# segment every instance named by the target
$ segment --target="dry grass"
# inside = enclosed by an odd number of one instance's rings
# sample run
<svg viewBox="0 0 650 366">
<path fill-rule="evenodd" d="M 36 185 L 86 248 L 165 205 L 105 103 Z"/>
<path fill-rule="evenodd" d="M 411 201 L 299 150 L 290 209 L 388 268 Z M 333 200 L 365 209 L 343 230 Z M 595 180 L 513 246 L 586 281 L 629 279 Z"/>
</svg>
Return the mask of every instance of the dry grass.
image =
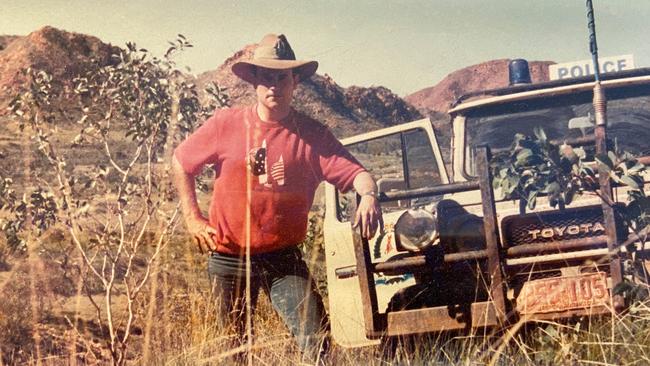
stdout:
<svg viewBox="0 0 650 366">
<path fill-rule="evenodd" d="M 508 329 L 476 331 L 472 334 L 457 333 L 437 334 L 387 341 L 378 346 L 359 349 L 346 349 L 333 345 L 329 363 L 335 365 L 387 365 L 392 364 L 415 365 L 480 365 L 485 364 L 508 365 L 572 365 L 577 364 L 594 365 L 647 364 L 650 360 L 650 304 L 636 304 L 627 314 L 596 319 L 584 318 L 562 323 L 550 322 L 522 325 L 511 338 L 504 337 Z M 96 326 L 95 315 L 85 295 L 77 296 L 75 284 L 55 255 L 45 256 L 44 252 L 57 253 L 54 249 L 63 244 L 57 240 L 43 242 L 27 256 L 20 258 L 11 257 L 8 271 L 0 272 L 0 282 L 3 298 L 0 302 L 0 350 L 3 364 L 63 365 L 72 364 L 109 364 L 110 358 L 103 349 L 101 329 Z M 129 363 L 137 365 L 198 365 L 231 364 L 240 359 L 242 349 L 232 348 L 233 331 L 222 326 L 210 299 L 204 260 L 183 236 L 179 234 L 158 263 L 144 300 L 137 305 L 138 321 L 133 333 L 133 347 L 129 355 Z M 300 365 L 300 355 L 289 334 L 266 297 L 262 295 L 254 321 L 256 335 L 253 348 L 253 362 L 260 365 Z M 319 256 L 308 252 L 305 258 L 314 258 L 312 265 L 319 261 Z M 322 276 L 322 267 L 313 266 L 316 276 Z M 319 251 L 318 244 L 308 246 Z M 505 338 L 509 341 L 500 347 Z"/>
<path fill-rule="evenodd" d="M 90 300 L 99 300 L 96 286 L 80 268 L 76 252 L 61 229 L 54 228 L 39 238 L 31 237 L 29 253 L 9 253 L 0 240 L 0 364 L 55 365 L 111 364 L 110 355 L 106 352 L 105 329 L 98 327 L 98 315 Z M 449 333 L 388 340 L 377 346 L 358 349 L 345 349 L 334 344 L 328 362 L 333 365 L 488 365 L 567 365 L 582 364 L 589 365 L 650 364 L 650 306 L 640 303 L 624 315 L 590 319 L 586 318 L 564 323 L 551 322 L 525 325 L 504 329 L 476 331 L 472 333 Z M 209 294 L 205 260 L 182 233 L 177 233 L 154 265 L 154 270 L 143 297 L 136 305 L 137 318 L 132 334 L 129 363 L 136 365 L 208 365 L 231 364 L 241 359 L 243 349 L 232 348 L 234 331 L 224 326 L 217 317 Z M 257 365 L 300 365 L 300 355 L 289 334 L 266 297 L 262 296 L 254 319 L 255 333 L 252 362 Z M 325 291 L 321 222 L 318 216 L 311 216 L 306 256 L 320 290 Z M 9 164 L 22 167 L 19 145 L 11 137 L 16 131 L 0 124 L 0 149 L 7 153 Z M 93 151 L 89 151 L 75 167 L 79 169 L 91 165 Z M 112 299 L 118 309 L 124 297 L 119 291 Z M 377 170 L 388 175 L 392 166 L 386 164 Z M 203 193 L 200 197 L 204 204 L 209 197 Z"/>
</svg>

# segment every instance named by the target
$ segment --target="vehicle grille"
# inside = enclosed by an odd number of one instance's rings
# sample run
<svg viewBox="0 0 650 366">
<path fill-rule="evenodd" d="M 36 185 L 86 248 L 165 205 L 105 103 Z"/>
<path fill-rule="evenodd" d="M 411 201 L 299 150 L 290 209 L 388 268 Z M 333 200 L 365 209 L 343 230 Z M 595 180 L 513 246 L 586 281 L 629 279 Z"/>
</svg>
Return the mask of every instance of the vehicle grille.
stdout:
<svg viewBox="0 0 650 366">
<path fill-rule="evenodd" d="M 509 247 L 525 244 L 554 242 L 599 236 L 605 234 L 602 210 L 601 206 L 596 205 L 569 209 L 561 211 L 557 210 L 506 217 L 503 221 L 504 246 Z"/>
</svg>

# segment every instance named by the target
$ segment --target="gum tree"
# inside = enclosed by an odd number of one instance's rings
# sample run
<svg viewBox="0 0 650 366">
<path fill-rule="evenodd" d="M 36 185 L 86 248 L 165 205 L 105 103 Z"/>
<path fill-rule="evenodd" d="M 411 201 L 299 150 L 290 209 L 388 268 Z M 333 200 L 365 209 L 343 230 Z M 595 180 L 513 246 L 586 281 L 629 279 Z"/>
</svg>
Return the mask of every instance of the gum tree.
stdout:
<svg viewBox="0 0 650 366">
<path fill-rule="evenodd" d="M 153 56 L 147 51 L 127 42 L 127 48 L 113 56 L 113 63 L 75 77 L 71 83 L 55 83 L 45 71 L 25 70 L 29 81 L 29 90 L 15 97 L 10 107 L 23 132 L 31 139 L 37 148 L 39 161 L 30 172 L 32 184 L 23 184 L 21 198 L 10 177 L 2 176 L 0 207 L 5 213 L 1 227 L 11 248 L 21 250 L 31 245 L 26 232 L 35 229 L 41 233 L 55 226 L 63 227 L 78 256 L 67 254 L 66 263 L 75 268 L 79 277 L 78 294 L 86 293 L 96 311 L 96 320 L 102 333 L 106 348 L 114 365 L 123 365 L 127 360 L 127 352 L 137 317 L 136 305 L 143 298 L 143 290 L 156 269 L 161 252 L 169 242 L 178 222 L 179 210 L 169 178 L 168 166 L 174 142 L 195 128 L 198 122 L 213 108 L 227 105 L 228 101 L 221 88 L 213 84 L 207 91 L 212 100 L 206 108 L 201 105 L 196 87 L 178 69 L 173 58 L 179 51 L 193 46 L 180 34 L 161 59 Z M 62 132 L 72 130 L 77 131 L 66 140 Z"/>
</svg>

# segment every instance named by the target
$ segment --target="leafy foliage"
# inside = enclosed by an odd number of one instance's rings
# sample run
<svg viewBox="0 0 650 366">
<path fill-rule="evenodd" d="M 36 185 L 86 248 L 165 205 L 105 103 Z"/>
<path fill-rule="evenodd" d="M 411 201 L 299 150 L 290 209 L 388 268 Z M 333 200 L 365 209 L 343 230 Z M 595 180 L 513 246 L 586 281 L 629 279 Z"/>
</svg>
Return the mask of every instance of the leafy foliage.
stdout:
<svg viewBox="0 0 650 366">
<path fill-rule="evenodd" d="M 492 163 L 493 185 L 494 189 L 500 189 L 506 199 L 518 199 L 530 209 L 534 209 L 538 196 L 547 194 L 550 206 L 563 208 L 572 202 L 575 197 L 587 191 L 599 194 L 598 173 L 607 174 L 614 183 L 628 188 L 628 204 L 623 212 L 625 220 L 633 230 L 639 231 L 650 224 L 650 199 L 645 195 L 643 175 L 648 168 L 628 152 L 620 151 L 617 146 L 606 154 L 592 156 L 582 148 L 574 148 L 566 144 L 559 146 L 550 143 L 542 129 L 536 128 L 533 137 L 517 134 L 509 151 L 494 158 Z"/>
<path fill-rule="evenodd" d="M 178 219 L 178 208 L 168 169 L 173 144 L 195 129 L 211 108 L 224 106 L 228 101 L 223 90 L 214 84 L 208 94 L 214 98 L 206 107 L 201 104 L 196 86 L 187 80 L 177 68 L 173 58 L 179 52 L 192 45 L 181 34 L 161 59 L 151 56 L 148 51 L 128 42 L 126 49 L 114 55 L 115 63 L 94 69 L 72 79 L 72 84 L 62 89 L 52 87 L 57 85 L 45 71 L 28 70 L 30 88 L 13 99 L 10 109 L 18 121 L 20 129 L 33 140 L 42 163 L 34 165 L 22 189 L 22 200 L 12 187 L 12 178 L 0 176 L 0 210 L 6 211 L 0 226 L 12 248 L 27 249 L 35 238 L 54 225 L 63 225 L 72 244 L 80 256 L 76 259 L 69 254 L 62 262 L 75 268 L 97 313 L 97 319 L 108 351 L 114 364 L 125 364 L 130 337 L 137 317 L 133 306 L 139 302 L 146 284 L 157 265 L 157 258 L 170 239 Z M 60 100 L 78 105 L 78 116 L 69 121 L 70 114 L 59 112 L 55 102 Z M 69 141 L 61 138 L 60 127 L 64 126 L 75 126 L 77 134 Z M 90 289 L 98 286 L 105 298 L 101 307 L 92 296 Z M 123 295 L 126 299 L 118 304 L 113 298 Z"/>
<path fill-rule="evenodd" d="M 26 192 L 19 200 L 16 196 L 16 193 L 12 187 L 13 182 L 11 178 L 0 177 L 0 210 L 5 212 L 4 217 L 0 219 L 0 229 L 5 235 L 9 248 L 13 251 L 25 252 L 27 249 L 27 242 L 18 234 L 25 230 L 30 230 L 39 235 L 41 234 L 56 222 L 56 218 L 57 204 L 52 193 L 45 189 L 39 187 L 27 194 Z"/>
<path fill-rule="evenodd" d="M 621 151 L 617 148 L 614 152 L 611 151 L 606 154 L 596 156 L 599 171 L 608 174 L 611 180 L 619 185 L 628 187 L 628 202 L 623 212 L 624 220 L 632 230 L 638 233 L 650 224 L 650 199 L 646 194 L 644 190 L 644 181 L 643 174 L 647 171 L 647 167 L 636 159 L 634 156 L 627 152 Z"/>
<path fill-rule="evenodd" d="M 493 187 L 501 190 L 506 199 L 519 199 L 526 203 L 528 209 L 534 209 L 537 198 L 541 193 L 548 195 L 550 205 L 563 207 L 571 203 L 575 196 L 587 188 L 593 187 L 593 170 L 583 163 L 587 157 L 586 150 L 565 145 L 559 147 L 550 143 L 541 128 L 536 128 L 534 137 L 517 134 L 509 152 L 500 156 L 496 156 L 492 163 L 493 178 Z"/>
</svg>

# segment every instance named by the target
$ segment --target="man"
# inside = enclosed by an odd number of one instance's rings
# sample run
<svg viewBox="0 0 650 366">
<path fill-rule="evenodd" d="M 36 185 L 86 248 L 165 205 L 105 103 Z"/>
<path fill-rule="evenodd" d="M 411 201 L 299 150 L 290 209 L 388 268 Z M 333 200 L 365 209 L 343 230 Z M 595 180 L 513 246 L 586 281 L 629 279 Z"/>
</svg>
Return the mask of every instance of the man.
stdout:
<svg viewBox="0 0 650 366">
<path fill-rule="evenodd" d="M 314 286 L 297 245 L 305 238 L 309 212 L 317 185 L 325 179 L 344 192 L 353 188 L 362 196 L 355 217 L 355 224 L 366 238 L 373 236 L 381 219 L 381 211 L 376 197 L 377 187 L 370 174 L 347 152 L 326 127 L 310 118 L 295 111 L 291 106 L 294 91 L 299 82 L 314 74 L 318 66 L 317 61 L 298 61 L 284 35 L 269 35 L 264 37 L 256 49 L 251 60 L 238 62 L 232 66 L 233 73 L 254 86 L 258 102 L 251 107 L 219 110 L 175 150 L 173 163 L 174 181 L 179 194 L 186 226 L 201 251 L 209 253 L 208 270 L 223 316 L 231 318 L 241 335 L 244 331 L 246 260 L 247 246 L 250 251 L 251 280 L 250 297 L 253 308 L 260 288 L 268 294 L 274 307 L 290 330 L 304 354 L 313 359 L 317 354 L 322 336 L 328 325 L 321 298 Z M 216 174 L 208 220 L 203 216 L 196 202 L 194 178 L 206 164 L 213 164 Z"/>
</svg>

